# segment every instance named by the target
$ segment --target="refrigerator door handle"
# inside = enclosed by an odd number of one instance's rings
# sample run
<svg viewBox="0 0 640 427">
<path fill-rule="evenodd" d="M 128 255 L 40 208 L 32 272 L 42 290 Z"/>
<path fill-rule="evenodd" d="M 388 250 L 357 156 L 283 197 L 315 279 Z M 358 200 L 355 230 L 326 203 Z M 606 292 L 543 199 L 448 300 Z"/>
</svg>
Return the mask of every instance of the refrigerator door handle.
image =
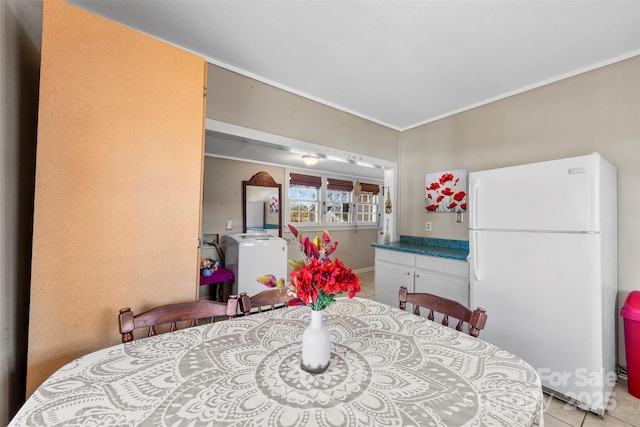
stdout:
<svg viewBox="0 0 640 427">
<path fill-rule="evenodd" d="M 469 217 L 470 223 L 470 228 L 477 228 L 477 205 L 478 197 L 477 199 L 478 187 L 478 181 L 474 179 L 473 183 L 473 187 L 471 189 L 471 196 L 469 210 L 470 208 L 470 213 Z"/>
<path fill-rule="evenodd" d="M 467 258 L 469 262 L 471 267 L 471 271 L 476 282 L 480 281 L 479 275 L 478 262 L 477 238 L 476 234 L 477 233 L 473 232 L 470 235 L 470 246 L 472 249 L 472 251 Z"/>
</svg>

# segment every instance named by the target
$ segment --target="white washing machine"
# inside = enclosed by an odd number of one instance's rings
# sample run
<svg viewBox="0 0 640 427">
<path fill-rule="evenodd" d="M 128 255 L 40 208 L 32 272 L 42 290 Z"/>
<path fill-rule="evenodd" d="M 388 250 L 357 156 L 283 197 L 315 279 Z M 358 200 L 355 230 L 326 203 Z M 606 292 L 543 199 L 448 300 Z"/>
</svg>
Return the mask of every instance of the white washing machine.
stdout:
<svg viewBox="0 0 640 427">
<path fill-rule="evenodd" d="M 282 238 L 268 234 L 246 233 L 226 235 L 226 244 L 225 268 L 233 273 L 235 277 L 233 288 L 231 293 L 237 295 L 245 291 L 250 297 L 269 288 L 257 282 L 258 276 L 272 274 L 278 279 L 283 278 L 288 281 L 287 272 L 287 242 Z"/>
</svg>

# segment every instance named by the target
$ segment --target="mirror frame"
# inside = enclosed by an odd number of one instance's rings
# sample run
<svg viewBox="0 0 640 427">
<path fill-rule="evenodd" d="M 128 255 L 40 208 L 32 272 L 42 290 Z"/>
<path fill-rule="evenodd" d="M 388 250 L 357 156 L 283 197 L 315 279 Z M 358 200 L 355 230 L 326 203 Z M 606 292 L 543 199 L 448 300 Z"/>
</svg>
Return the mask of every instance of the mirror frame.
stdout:
<svg viewBox="0 0 640 427">
<path fill-rule="evenodd" d="M 268 187 L 278 187 L 279 208 L 278 217 L 279 223 L 278 232 L 278 236 L 282 237 L 283 204 L 282 203 L 282 184 L 276 183 L 269 173 L 263 171 L 255 174 L 250 180 L 242 182 L 243 186 L 242 188 L 243 218 L 243 233 L 247 233 L 247 186 Z"/>
</svg>

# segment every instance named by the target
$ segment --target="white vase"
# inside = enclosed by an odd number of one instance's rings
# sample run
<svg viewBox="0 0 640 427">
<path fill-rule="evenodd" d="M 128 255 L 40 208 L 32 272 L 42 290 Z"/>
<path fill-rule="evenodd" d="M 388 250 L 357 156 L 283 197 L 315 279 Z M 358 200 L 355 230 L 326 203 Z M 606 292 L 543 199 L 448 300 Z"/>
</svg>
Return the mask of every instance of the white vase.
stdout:
<svg viewBox="0 0 640 427">
<path fill-rule="evenodd" d="M 311 323 L 305 330 L 303 334 L 302 347 L 301 368 L 307 372 L 314 374 L 318 374 L 323 372 L 328 368 L 330 359 L 330 334 L 323 321 L 323 312 L 319 310 L 311 310 Z"/>
</svg>

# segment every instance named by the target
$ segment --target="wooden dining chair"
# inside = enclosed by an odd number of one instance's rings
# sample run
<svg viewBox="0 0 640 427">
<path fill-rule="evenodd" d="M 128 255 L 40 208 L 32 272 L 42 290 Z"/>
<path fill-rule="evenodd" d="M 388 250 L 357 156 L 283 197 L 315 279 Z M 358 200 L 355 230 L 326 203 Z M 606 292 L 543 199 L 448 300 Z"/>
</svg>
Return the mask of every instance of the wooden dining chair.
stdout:
<svg viewBox="0 0 640 427">
<path fill-rule="evenodd" d="M 289 302 L 296 297 L 287 293 L 287 289 L 283 288 L 276 288 L 263 291 L 253 296 L 249 297 L 246 292 L 242 292 L 239 297 L 240 311 L 244 315 L 270 310 L 287 307 Z M 251 310 L 257 307 L 257 311 L 253 311 Z"/>
<path fill-rule="evenodd" d="M 153 308 L 140 314 L 134 315 L 129 307 L 119 310 L 119 325 L 123 343 L 129 342 L 134 339 L 133 332 L 136 329 L 148 327 L 148 336 L 152 336 L 156 335 L 156 326 L 170 324 L 169 332 L 177 330 L 177 322 L 186 321 L 190 321 L 189 327 L 196 326 L 198 320 L 208 318 L 213 322 L 215 317 L 224 316 L 231 318 L 237 316 L 238 299 L 236 295 L 231 295 L 227 303 L 203 300 L 180 303 L 169 304 Z"/>
<path fill-rule="evenodd" d="M 486 310 L 479 307 L 473 311 L 456 301 L 426 293 L 408 293 L 406 286 L 401 286 L 399 293 L 399 308 L 406 311 L 406 303 L 413 304 L 414 308 L 413 314 L 420 315 L 420 307 L 430 310 L 429 311 L 427 319 L 434 321 L 434 311 L 443 315 L 443 319 L 441 323 L 446 326 L 449 326 L 449 317 L 459 319 L 455 329 L 459 331 L 463 331 L 463 323 L 467 323 L 469 326 L 468 334 L 474 337 L 478 337 L 480 331 L 484 328 L 487 318 Z"/>
</svg>

